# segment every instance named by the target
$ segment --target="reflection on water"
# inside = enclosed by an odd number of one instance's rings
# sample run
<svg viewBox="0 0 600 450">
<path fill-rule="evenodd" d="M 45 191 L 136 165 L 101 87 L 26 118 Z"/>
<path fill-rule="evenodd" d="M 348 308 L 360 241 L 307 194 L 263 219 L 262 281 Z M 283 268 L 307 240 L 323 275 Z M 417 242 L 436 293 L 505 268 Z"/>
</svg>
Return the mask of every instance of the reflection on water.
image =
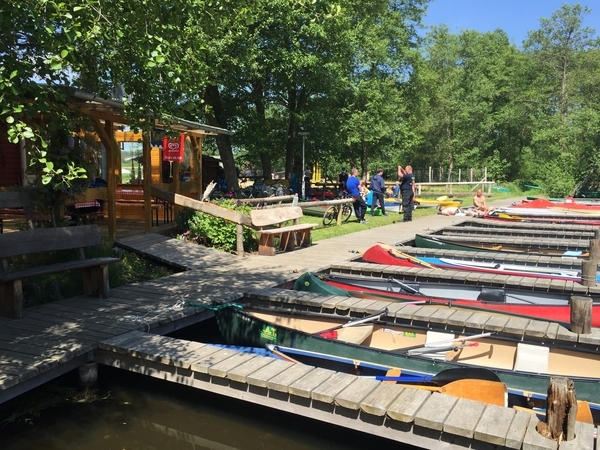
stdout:
<svg viewBox="0 0 600 450">
<path fill-rule="evenodd" d="M 1 450 L 63 450 L 67 449 L 88 450 L 204 450 L 306 450 L 310 449 L 347 450 L 372 448 L 383 449 L 409 449 L 413 448 L 341 428 L 219 396 L 183 386 L 101 366 L 98 392 L 102 395 L 111 392 L 107 399 L 89 403 L 75 403 L 44 409 L 30 424 L 23 421 L 6 425 L 0 431 Z M 0 421 L 11 415 L 24 400 L 41 399 L 49 388 L 43 387 L 0 407 Z M 70 374 L 61 380 L 61 384 L 76 386 L 76 374 Z"/>
</svg>

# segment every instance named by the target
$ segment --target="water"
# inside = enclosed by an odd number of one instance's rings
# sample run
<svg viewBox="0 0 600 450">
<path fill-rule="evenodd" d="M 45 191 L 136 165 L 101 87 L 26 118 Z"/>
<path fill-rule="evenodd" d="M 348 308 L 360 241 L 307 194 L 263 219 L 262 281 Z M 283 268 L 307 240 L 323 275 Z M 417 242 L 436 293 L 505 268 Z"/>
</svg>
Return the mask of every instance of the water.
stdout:
<svg viewBox="0 0 600 450">
<path fill-rule="evenodd" d="M 339 450 L 362 450 L 366 448 L 415 450 L 415 447 L 400 445 L 394 442 L 308 419 L 204 392 L 199 390 L 104 366 L 99 366 L 99 382 L 94 391 L 97 399 L 93 401 L 65 402 L 76 389 L 80 394 L 85 391 L 77 385 L 76 371 L 0 406 L 0 423 L 19 410 L 29 411 L 40 406 L 39 416 L 33 417 L 29 414 L 0 428 L 1 450 L 187 450 L 209 449 L 214 450 L 301 450 L 316 449 Z M 215 335 L 211 323 L 205 323 L 184 332 L 206 340 Z"/>
</svg>

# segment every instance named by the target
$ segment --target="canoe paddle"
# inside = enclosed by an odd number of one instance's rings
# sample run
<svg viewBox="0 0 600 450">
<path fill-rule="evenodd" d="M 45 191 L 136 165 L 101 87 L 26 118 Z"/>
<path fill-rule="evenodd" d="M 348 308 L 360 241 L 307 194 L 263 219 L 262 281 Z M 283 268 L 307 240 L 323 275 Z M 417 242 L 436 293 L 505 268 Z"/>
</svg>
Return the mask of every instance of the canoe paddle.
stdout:
<svg viewBox="0 0 600 450">
<path fill-rule="evenodd" d="M 409 375 L 391 376 L 372 376 L 362 377 L 383 381 L 395 381 L 405 383 L 433 383 L 442 386 L 455 381 L 465 379 L 474 379 L 492 381 L 501 381 L 497 374 L 489 369 L 474 367 L 470 368 L 454 368 L 443 370 L 436 375 L 414 376 Z"/>
<path fill-rule="evenodd" d="M 393 350 L 393 353 L 400 354 L 416 354 L 421 353 L 424 351 L 434 351 L 437 349 L 442 349 L 448 347 L 453 347 L 455 342 L 459 342 L 463 343 L 466 341 L 483 338 L 490 337 L 492 334 L 492 332 L 487 332 L 474 335 L 444 340 L 442 341 L 432 342 L 420 345 Z"/>
<path fill-rule="evenodd" d="M 410 261 L 428 268 L 433 269 L 439 270 L 440 268 L 434 266 L 420 259 L 408 254 L 401 252 L 393 247 L 383 243 L 379 242 L 376 244 L 388 251 L 394 255 Z"/>
<path fill-rule="evenodd" d="M 319 335 L 345 328 L 370 322 L 380 319 L 384 315 L 388 313 L 388 308 L 385 308 L 377 313 L 344 323 L 344 324 L 325 330 L 313 333 L 314 335 Z"/>
</svg>

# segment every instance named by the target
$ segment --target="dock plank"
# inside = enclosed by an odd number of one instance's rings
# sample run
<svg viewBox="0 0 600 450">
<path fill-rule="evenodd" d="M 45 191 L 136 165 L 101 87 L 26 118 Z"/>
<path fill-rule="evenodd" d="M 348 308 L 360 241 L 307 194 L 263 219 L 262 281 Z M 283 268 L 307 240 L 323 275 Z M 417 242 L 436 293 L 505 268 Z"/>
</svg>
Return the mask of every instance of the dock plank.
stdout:
<svg viewBox="0 0 600 450">
<path fill-rule="evenodd" d="M 432 430 L 443 431 L 444 423 L 459 399 L 453 396 L 433 392 L 417 412 L 414 418 L 415 425 L 421 426 Z"/>
<path fill-rule="evenodd" d="M 475 429 L 486 406 L 484 403 L 475 401 L 468 399 L 460 398 L 449 414 L 443 425 L 443 432 L 467 438 L 472 438 L 474 435 Z"/>
<path fill-rule="evenodd" d="M 356 377 L 355 381 L 339 392 L 334 399 L 334 403 L 347 409 L 354 410 L 359 410 L 363 399 L 364 399 L 376 389 L 381 383 L 380 381 L 360 377 Z"/>
<path fill-rule="evenodd" d="M 369 414 L 380 417 L 385 416 L 388 409 L 403 391 L 405 388 L 400 385 L 392 383 L 380 383 L 380 385 L 363 399 L 360 406 L 361 410 Z"/>
<path fill-rule="evenodd" d="M 387 415 L 396 421 L 408 423 L 413 422 L 417 413 L 425 402 L 430 398 L 431 392 L 424 390 L 412 388 L 405 388 L 395 400 L 390 405 L 387 410 Z"/>
</svg>

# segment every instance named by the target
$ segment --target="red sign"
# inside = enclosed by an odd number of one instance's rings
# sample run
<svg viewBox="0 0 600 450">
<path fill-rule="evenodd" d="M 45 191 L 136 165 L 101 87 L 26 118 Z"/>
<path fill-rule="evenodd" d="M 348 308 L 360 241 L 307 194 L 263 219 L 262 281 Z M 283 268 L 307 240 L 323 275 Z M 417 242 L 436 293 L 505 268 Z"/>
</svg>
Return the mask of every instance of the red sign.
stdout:
<svg viewBox="0 0 600 450">
<path fill-rule="evenodd" d="M 166 137 L 163 138 L 163 161 L 179 162 L 183 162 L 184 160 L 185 134 L 183 132 L 176 141 L 171 141 Z"/>
</svg>

